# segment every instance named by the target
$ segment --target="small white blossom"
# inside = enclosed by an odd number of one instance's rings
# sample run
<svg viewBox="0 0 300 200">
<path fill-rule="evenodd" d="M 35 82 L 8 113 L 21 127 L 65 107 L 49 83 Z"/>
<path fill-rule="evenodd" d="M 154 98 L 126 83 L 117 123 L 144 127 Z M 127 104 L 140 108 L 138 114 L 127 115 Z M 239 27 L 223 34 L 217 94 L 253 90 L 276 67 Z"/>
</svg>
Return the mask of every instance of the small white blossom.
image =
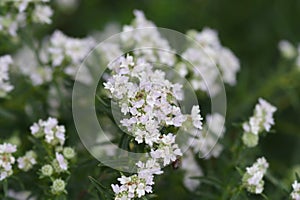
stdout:
<svg viewBox="0 0 300 200">
<path fill-rule="evenodd" d="M 258 158 L 256 162 L 250 167 L 248 167 L 246 168 L 246 172 L 243 177 L 242 179 L 244 187 L 250 192 L 252 193 L 259 194 L 263 192 L 264 186 L 263 176 L 264 176 L 269 166 L 269 165 L 265 158 L 263 157 L 259 158 Z"/>
<path fill-rule="evenodd" d="M 3 97 L 14 88 L 9 82 L 9 77 L 8 70 L 9 72 L 9 67 L 13 62 L 11 56 L 7 55 L 0 57 L 0 97 Z"/>
<path fill-rule="evenodd" d="M 38 123 L 34 123 L 30 128 L 32 136 L 33 135 L 36 137 L 41 137 L 45 136 L 45 141 L 50 144 L 54 146 L 58 144 L 62 146 L 64 144 L 65 140 L 65 127 L 61 125 L 58 125 L 58 120 L 55 118 L 50 117 L 45 121 L 41 120 L 40 119 Z"/>
<path fill-rule="evenodd" d="M 16 146 L 9 143 L 2 143 L 4 144 L 0 144 L 0 181 L 4 180 L 5 179 L 13 174 L 12 166 L 15 162 L 15 158 L 12 154 L 16 152 L 17 148 Z"/>
<path fill-rule="evenodd" d="M 202 121 L 203 119 L 200 114 L 200 110 L 199 106 L 193 106 L 191 111 L 191 115 L 194 127 L 198 129 L 202 129 Z"/>
<path fill-rule="evenodd" d="M 57 152 L 56 153 L 56 159 L 58 163 L 60 168 L 64 171 L 68 170 L 68 163 L 66 159 L 65 159 L 63 155 Z"/>
<path fill-rule="evenodd" d="M 288 41 L 287 40 L 283 40 L 279 42 L 278 47 L 280 51 L 280 52 L 285 58 L 290 59 L 294 58 L 297 54 L 296 48 Z"/>
<path fill-rule="evenodd" d="M 49 6 L 41 5 L 36 5 L 36 6 L 33 12 L 33 21 L 38 23 L 45 24 L 43 23 L 47 24 L 51 24 L 52 20 L 51 19 L 52 14 L 53 16 L 53 11 Z"/>
<path fill-rule="evenodd" d="M 33 151 L 28 151 L 28 153 L 27 151 L 23 157 L 19 157 L 17 160 L 18 164 L 18 168 L 26 172 L 27 171 L 29 171 L 33 166 L 34 165 L 37 163 L 36 158 L 37 156 L 35 152 Z"/>
<path fill-rule="evenodd" d="M 269 132 L 272 125 L 274 125 L 274 121 L 273 116 L 274 112 L 278 109 L 272 105 L 265 100 L 261 98 L 260 97 L 259 102 L 259 103 L 255 106 L 254 115 L 250 118 L 248 122 L 243 123 L 243 126 L 244 134 L 242 138 L 243 142 L 246 146 L 251 147 L 256 146 L 258 142 L 258 135 L 263 131 Z M 249 135 L 253 133 L 253 136 Z"/>
<path fill-rule="evenodd" d="M 300 184 L 299 182 L 295 180 L 293 184 L 292 185 L 293 190 L 291 194 L 290 195 L 293 200 L 300 200 Z"/>
</svg>

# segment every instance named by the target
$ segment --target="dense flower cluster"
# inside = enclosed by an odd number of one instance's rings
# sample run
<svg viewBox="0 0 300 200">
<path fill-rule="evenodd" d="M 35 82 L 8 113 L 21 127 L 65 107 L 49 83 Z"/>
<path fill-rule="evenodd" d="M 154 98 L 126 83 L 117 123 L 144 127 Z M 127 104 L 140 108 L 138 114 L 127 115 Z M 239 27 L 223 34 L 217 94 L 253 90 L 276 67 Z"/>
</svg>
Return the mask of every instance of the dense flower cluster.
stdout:
<svg viewBox="0 0 300 200">
<path fill-rule="evenodd" d="M 287 40 L 283 40 L 279 42 L 278 47 L 282 56 L 286 58 L 287 59 L 296 59 L 295 64 L 299 70 L 300 68 L 300 44 L 298 44 L 298 47 L 296 47 L 288 41 Z"/>
<path fill-rule="evenodd" d="M 11 56 L 7 55 L 0 57 L 0 97 L 4 97 L 9 92 L 13 89 L 13 87 L 9 82 L 9 77 L 8 73 L 9 69 L 9 64 L 10 66 L 13 62 Z"/>
<path fill-rule="evenodd" d="M 54 118 L 50 117 L 45 121 L 41 120 L 40 120 L 36 123 L 35 123 L 30 127 L 31 133 L 34 136 L 38 138 L 43 137 L 44 137 L 45 141 L 50 144 L 54 146 L 58 144 L 63 145 L 65 141 L 65 127 L 61 125 L 58 125 L 58 120 Z"/>
<path fill-rule="evenodd" d="M 2 143 L 4 144 L 0 144 L 0 181 L 1 181 L 12 175 L 13 173 L 12 165 L 15 163 L 15 158 L 12 154 L 16 152 L 17 150 L 17 149 L 16 145 L 13 145 L 9 143 Z"/>
<path fill-rule="evenodd" d="M 8 35 L 13 37 L 17 37 L 17 33 L 19 29 L 25 26 L 28 22 L 32 22 L 42 24 L 49 24 L 52 22 L 51 18 L 53 14 L 52 9 L 48 5 L 44 4 L 50 0 L 43 0 L 36 2 L 25 0 L 20 0 L 18 1 L 4 1 L 0 2 L 0 6 L 1 10 L 6 11 L 0 15 L 0 34 Z"/>
<path fill-rule="evenodd" d="M 243 129 L 244 131 L 242 139 L 244 144 L 248 147 L 253 147 L 257 145 L 258 143 L 259 138 L 259 134 L 263 132 L 264 131 L 269 132 L 271 128 L 271 126 L 275 124 L 274 123 L 273 115 L 276 110 L 276 108 L 265 100 L 261 98 L 260 97 L 259 102 L 255 107 L 254 114 L 254 115 L 250 118 L 248 122 L 243 123 Z"/>
<path fill-rule="evenodd" d="M 128 177 L 124 177 L 120 179 L 121 186 L 113 185 L 113 188 L 116 194 L 116 199 L 139 197 L 147 193 L 152 192 L 151 185 L 154 184 L 153 179 L 153 174 L 159 174 L 158 171 L 161 173 L 158 162 L 165 166 L 177 160 L 183 154 L 175 142 L 176 136 L 174 132 L 170 132 L 165 134 L 160 133 L 161 128 L 175 127 L 176 128 L 183 126 L 186 121 L 190 122 L 194 128 L 201 129 L 202 125 L 199 107 L 194 106 L 192 110 L 192 115 L 184 115 L 178 105 L 178 101 L 183 99 L 183 94 L 181 90 L 182 86 L 179 84 L 173 84 L 167 80 L 163 71 L 154 69 L 153 66 L 141 59 L 134 60 L 132 56 L 121 57 L 118 63 L 110 66 L 112 73 L 110 78 L 104 84 L 105 88 L 109 91 L 110 96 L 118 103 L 124 116 L 120 123 L 133 135 L 137 143 L 146 143 L 151 149 L 150 153 L 151 159 L 146 162 L 146 164 L 138 163 L 139 170 L 145 166 L 148 170 L 142 170 L 143 172 L 147 171 L 150 173 L 142 173 Z M 128 186 L 134 184 L 134 188 Z M 149 166 L 148 162 L 152 163 Z M 154 167 L 156 170 L 151 169 Z"/>
<path fill-rule="evenodd" d="M 265 158 L 263 157 L 259 158 L 258 158 L 256 162 L 250 167 L 248 167 L 246 168 L 246 172 L 243 177 L 242 180 L 244 187 L 246 187 L 247 190 L 252 193 L 259 194 L 263 192 L 264 186 L 263 176 L 264 176 L 269 166 L 269 165 Z"/>
<path fill-rule="evenodd" d="M 193 67 L 188 67 L 189 65 L 184 62 L 177 65 L 177 68 L 180 73 L 179 74 L 184 77 L 191 76 L 189 79 L 194 89 L 204 91 L 208 93 L 212 96 L 216 95 L 221 89 L 218 80 L 219 72 L 224 82 L 230 85 L 236 85 L 236 73 L 239 71 L 240 67 L 239 61 L 233 53 L 227 48 L 222 46 L 220 42 L 216 31 L 208 28 L 204 28 L 202 32 L 198 32 L 193 30 L 188 31 L 187 35 L 191 37 L 194 41 L 190 44 L 186 50 L 182 55 L 182 57 L 193 65 Z"/>
<path fill-rule="evenodd" d="M 116 55 L 120 55 L 121 50 L 127 51 L 133 49 L 132 53 L 138 58 L 142 58 L 146 61 L 152 63 L 158 63 L 173 67 L 174 66 L 180 76 L 189 80 L 195 90 L 200 90 L 206 92 L 212 96 L 217 95 L 222 89 L 220 85 L 222 80 L 230 85 L 236 85 L 236 75 L 240 68 L 239 60 L 236 57 L 228 48 L 222 46 L 220 42 L 216 31 L 206 28 L 201 32 L 197 32 L 193 30 L 188 31 L 189 41 L 186 49 L 182 55 L 183 60 L 178 58 L 174 55 L 175 50 L 170 47 L 167 39 L 163 37 L 159 30 L 154 23 L 146 19 L 144 13 L 141 11 L 135 10 L 134 12 L 135 18 L 130 25 L 124 25 L 121 40 L 114 43 L 104 43 L 99 49 L 99 50 L 103 56 L 103 60 L 110 62 Z"/>
<path fill-rule="evenodd" d="M 291 198 L 294 200 L 300 200 L 300 183 L 298 181 L 294 181 L 294 183 L 292 185 L 293 190 L 291 194 Z"/>
</svg>

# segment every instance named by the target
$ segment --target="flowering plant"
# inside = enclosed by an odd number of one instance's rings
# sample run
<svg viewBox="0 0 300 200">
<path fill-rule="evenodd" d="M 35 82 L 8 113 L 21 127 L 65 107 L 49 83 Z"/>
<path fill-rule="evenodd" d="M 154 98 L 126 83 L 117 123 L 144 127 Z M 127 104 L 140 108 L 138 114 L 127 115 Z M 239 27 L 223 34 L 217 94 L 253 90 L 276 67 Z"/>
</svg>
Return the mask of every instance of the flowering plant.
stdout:
<svg viewBox="0 0 300 200">
<path fill-rule="evenodd" d="M 243 56 L 238 60 L 239 54 L 223 41 L 216 30 L 206 27 L 199 31 L 192 29 L 183 34 L 169 29 L 160 28 L 146 17 L 143 11 L 134 10 L 134 19 L 125 26 L 111 25 L 104 31 L 96 31 L 77 37 L 58 26 L 60 17 L 76 11 L 79 1 L 20 0 L 0 2 L 0 170 L 0 199 L 112 199 L 119 200 L 160 198 L 168 199 L 171 191 L 179 199 L 279 199 L 300 199 L 299 167 L 293 163 L 292 167 L 280 162 L 270 151 L 268 146 L 285 128 L 290 132 L 297 130 L 292 122 L 285 126 L 282 122 L 286 111 L 299 109 L 299 94 L 291 92 L 300 89 L 299 75 L 300 51 L 290 42 L 283 40 L 278 43 L 280 58 L 277 72 L 266 77 L 259 90 L 249 92 L 244 78 L 239 78 L 238 73 L 243 74 Z M 288 98 L 280 94 L 289 90 Z M 117 30 L 110 32 L 111 26 Z M 246 95 L 241 99 L 240 94 Z"/>
</svg>

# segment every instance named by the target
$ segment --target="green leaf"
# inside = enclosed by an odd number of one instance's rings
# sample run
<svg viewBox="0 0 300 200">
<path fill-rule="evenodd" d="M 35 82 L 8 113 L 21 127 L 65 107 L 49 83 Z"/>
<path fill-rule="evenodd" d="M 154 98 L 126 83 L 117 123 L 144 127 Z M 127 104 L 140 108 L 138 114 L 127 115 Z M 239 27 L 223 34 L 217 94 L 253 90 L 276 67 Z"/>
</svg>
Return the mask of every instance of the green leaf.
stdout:
<svg viewBox="0 0 300 200">
<path fill-rule="evenodd" d="M 102 199 L 107 199 L 107 200 L 111 199 L 114 194 L 111 190 L 111 189 L 108 188 L 104 186 L 95 179 L 94 178 L 89 176 L 88 178 L 89 178 L 93 186 L 95 187 L 102 197 Z"/>
</svg>

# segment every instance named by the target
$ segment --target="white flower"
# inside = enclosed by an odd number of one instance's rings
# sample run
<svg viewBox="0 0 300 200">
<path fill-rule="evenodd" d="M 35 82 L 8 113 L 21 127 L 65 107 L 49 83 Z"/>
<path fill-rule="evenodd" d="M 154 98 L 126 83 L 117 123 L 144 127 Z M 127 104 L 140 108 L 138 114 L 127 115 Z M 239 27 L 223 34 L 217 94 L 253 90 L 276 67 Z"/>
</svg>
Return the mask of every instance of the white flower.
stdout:
<svg viewBox="0 0 300 200">
<path fill-rule="evenodd" d="M 259 158 L 258 158 L 256 162 L 250 167 L 248 167 L 246 168 L 246 172 L 243 177 L 242 179 L 244 187 L 246 187 L 247 190 L 252 193 L 258 194 L 262 193 L 264 184 L 263 177 L 265 174 L 269 166 L 269 165 L 265 158 L 263 157 Z"/>
<path fill-rule="evenodd" d="M 16 145 L 13 145 L 9 143 L 2 143 L 4 144 L 0 144 L 0 181 L 4 180 L 5 179 L 13 174 L 12 166 L 15 162 L 15 157 L 11 154 L 15 153 L 17 148 Z"/>
<path fill-rule="evenodd" d="M 281 40 L 278 45 L 278 47 L 280 51 L 280 52 L 285 58 L 289 59 L 294 58 L 297 54 L 296 48 L 288 41 L 286 40 Z"/>
<path fill-rule="evenodd" d="M 120 181 L 121 186 L 112 184 L 111 186 L 115 194 L 115 200 L 122 199 L 133 199 L 137 197 L 139 198 L 143 196 L 147 193 L 152 193 L 152 185 L 154 184 L 153 179 L 153 175 L 144 176 L 146 175 L 144 174 L 143 173 L 144 177 L 140 177 L 140 175 L 133 175 L 129 177 L 123 176 L 120 178 L 118 178 L 119 183 Z"/>
<path fill-rule="evenodd" d="M 242 139 L 244 144 L 249 147 L 253 147 L 257 145 L 258 143 L 258 135 L 263 131 L 269 132 L 271 127 L 274 123 L 273 115 L 276 110 L 276 108 L 265 100 L 261 98 L 259 98 L 259 103 L 255 106 L 254 115 L 250 118 L 248 122 L 244 122 L 243 125 L 244 134 Z M 253 133 L 253 136 L 249 135 Z"/>
<path fill-rule="evenodd" d="M 42 66 L 40 66 L 40 65 L 33 50 L 26 46 L 23 46 L 17 53 L 14 57 L 14 60 L 19 71 L 24 75 L 28 77 L 34 86 L 37 86 L 51 81 L 53 77 L 52 75 L 53 71 L 48 65 Z M 42 49 L 41 53 L 41 55 L 43 51 Z"/>
<path fill-rule="evenodd" d="M 182 57 L 190 63 L 193 66 L 188 68 L 186 64 L 182 64 L 175 66 L 184 77 L 190 73 L 189 81 L 195 90 L 200 90 L 208 93 L 209 95 L 214 96 L 218 94 L 222 90 L 218 82 L 223 80 L 220 79 L 222 78 L 226 84 L 227 83 L 231 85 L 236 85 L 236 75 L 240 68 L 240 64 L 239 61 L 233 53 L 227 48 L 222 46 L 219 41 L 217 32 L 211 29 L 206 28 L 199 32 L 192 30 L 187 33 L 192 39 L 187 49 L 183 52 Z M 197 40 L 195 42 L 192 40 Z"/>
<path fill-rule="evenodd" d="M 18 164 L 18 168 L 26 172 L 27 171 L 29 171 L 33 166 L 34 165 L 37 163 L 36 158 L 37 156 L 35 152 L 33 151 L 28 151 L 23 157 L 19 157 L 17 160 Z"/>
<path fill-rule="evenodd" d="M 194 127 L 200 129 L 202 129 L 202 121 L 203 119 L 200 114 L 200 110 L 199 106 L 193 106 L 191 111 L 191 115 Z"/>
<path fill-rule="evenodd" d="M 293 190 L 291 194 L 290 195 L 293 200 L 300 200 L 300 184 L 299 182 L 295 180 L 293 184 L 292 185 Z"/>
<path fill-rule="evenodd" d="M 183 182 L 186 187 L 191 191 L 195 191 L 198 186 L 200 185 L 200 181 L 196 179 L 192 179 L 192 177 L 198 177 L 203 175 L 203 173 L 201 169 L 198 165 L 195 159 L 194 160 L 194 155 L 191 151 L 187 151 L 184 155 L 182 159 L 182 169 L 185 171 L 184 178 Z"/>
<path fill-rule="evenodd" d="M 68 168 L 68 163 L 66 159 L 65 159 L 63 155 L 57 152 L 56 153 L 56 159 L 60 167 L 63 171 L 66 171 Z"/>
<path fill-rule="evenodd" d="M 11 56 L 9 55 L 5 55 L 0 57 L 0 97 L 3 97 L 14 88 L 9 82 L 9 74 L 8 76 L 9 67 L 13 62 Z"/>
<path fill-rule="evenodd" d="M 65 133 L 66 131 L 64 126 L 60 125 L 58 125 L 58 120 L 55 118 L 50 117 L 45 121 L 41 120 L 40 119 L 38 123 L 34 123 L 30 128 L 32 136 L 33 135 L 36 137 L 41 137 L 45 136 L 45 141 L 50 144 L 54 146 L 58 144 L 59 144 L 62 146 L 64 145 L 65 139 Z"/>
<path fill-rule="evenodd" d="M 167 40 L 163 38 L 154 23 L 146 19 L 146 18 L 143 12 L 138 10 L 134 11 L 135 18 L 131 24 L 132 25 L 127 25 L 122 28 L 124 32 L 121 36 L 121 40 L 122 46 L 129 47 L 134 47 L 135 51 L 133 52 L 135 56 L 145 59 L 146 61 L 165 64 L 169 66 L 173 66 L 175 62 L 175 58 L 174 53 L 168 53 L 172 50 Z"/>
<path fill-rule="evenodd" d="M 49 6 L 41 5 L 36 5 L 36 6 L 33 12 L 33 21 L 37 23 L 46 24 L 51 24 L 52 20 L 51 19 L 52 14 L 53 16 L 53 11 Z"/>
</svg>

